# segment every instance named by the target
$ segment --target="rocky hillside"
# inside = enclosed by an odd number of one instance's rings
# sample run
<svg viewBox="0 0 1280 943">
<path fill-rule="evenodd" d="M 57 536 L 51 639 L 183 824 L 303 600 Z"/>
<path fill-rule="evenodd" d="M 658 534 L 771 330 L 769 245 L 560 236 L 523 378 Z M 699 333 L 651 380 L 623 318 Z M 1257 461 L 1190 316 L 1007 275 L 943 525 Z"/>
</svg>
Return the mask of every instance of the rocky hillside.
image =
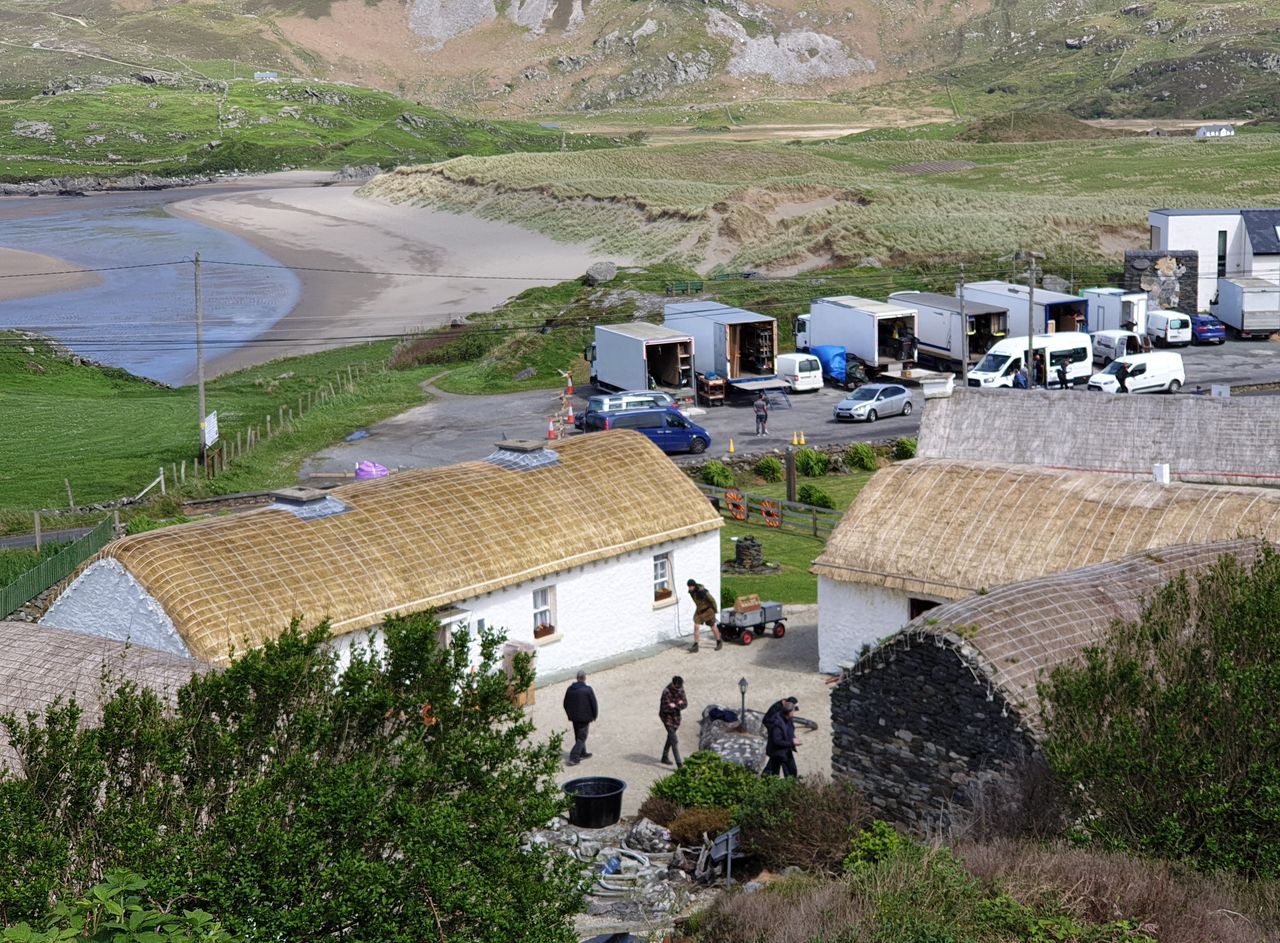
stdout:
<svg viewBox="0 0 1280 943">
<path fill-rule="evenodd" d="M 1174 0 L 956 0 L 940 4 L 919 0 L 619 0 L 47 0 L 0 0 L 0 97 L 23 97 L 66 79 L 150 69 L 207 79 L 225 79 L 265 71 L 363 84 L 438 106 L 516 115 L 758 98 L 841 98 L 913 112 L 927 106 L 963 113 L 1052 104 L 1086 116 L 1163 115 L 1241 117 L 1280 109 L 1274 89 L 1280 74 L 1280 0 L 1247 3 Z"/>
</svg>

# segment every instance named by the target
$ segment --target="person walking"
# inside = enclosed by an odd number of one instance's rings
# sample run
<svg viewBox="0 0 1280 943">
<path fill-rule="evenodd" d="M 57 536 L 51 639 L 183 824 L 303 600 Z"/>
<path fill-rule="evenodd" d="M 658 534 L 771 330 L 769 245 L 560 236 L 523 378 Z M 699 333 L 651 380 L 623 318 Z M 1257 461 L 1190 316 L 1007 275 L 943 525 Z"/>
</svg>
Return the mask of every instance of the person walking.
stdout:
<svg viewBox="0 0 1280 943">
<path fill-rule="evenodd" d="M 680 725 L 682 711 L 688 706 L 682 677 L 677 674 L 663 690 L 660 701 L 659 717 L 666 730 L 666 738 L 661 759 L 661 764 L 670 765 L 674 756 L 674 764 L 678 770 L 683 765 L 678 744 L 678 729 Z"/>
<path fill-rule="evenodd" d="M 586 749 L 589 726 L 598 718 L 598 704 L 593 689 L 587 685 L 585 672 L 579 671 L 576 676 L 576 681 L 569 686 L 564 695 L 563 706 L 567 719 L 572 723 L 575 740 L 566 765 L 572 766 L 592 756 Z"/>
<path fill-rule="evenodd" d="M 708 626 L 715 640 L 715 649 L 719 651 L 722 647 L 722 641 L 716 618 L 718 607 L 716 601 L 705 587 L 690 578 L 687 583 L 689 593 L 694 602 L 695 610 L 693 621 L 693 643 L 689 651 L 695 653 L 699 651 L 700 628 L 703 624 Z"/>
<path fill-rule="evenodd" d="M 763 436 L 767 436 L 767 424 L 769 408 L 768 400 L 764 392 L 760 392 L 753 404 L 753 408 L 755 417 L 756 429 L 755 435 L 758 437 Z"/>
<path fill-rule="evenodd" d="M 1067 360 L 1065 358 L 1059 362 L 1056 370 L 1060 388 L 1064 390 L 1069 389 L 1068 370 Z"/>
<path fill-rule="evenodd" d="M 1130 373 L 1128 364 L 1122 361 L 1117 368 L 1115 376 L 1117 380 L 1119 392 L 1124 393 L 1128 392 L 1127 382 L 1129 378 Z"/>
<path fill-rule="evenodd" d="M 799 704 L 793 699 L 787 699 L 782 702 L 782 709 L 773 716 L 766 730 L 767 736 L 766 754 L 768 762 L 762 774 L 768 776 L 778 775 L 789 778 L 796 778 L 798 774 L 794 756 L 794 752 L 799 743 L 795 735 L 794 716 Z"/>
</svg>

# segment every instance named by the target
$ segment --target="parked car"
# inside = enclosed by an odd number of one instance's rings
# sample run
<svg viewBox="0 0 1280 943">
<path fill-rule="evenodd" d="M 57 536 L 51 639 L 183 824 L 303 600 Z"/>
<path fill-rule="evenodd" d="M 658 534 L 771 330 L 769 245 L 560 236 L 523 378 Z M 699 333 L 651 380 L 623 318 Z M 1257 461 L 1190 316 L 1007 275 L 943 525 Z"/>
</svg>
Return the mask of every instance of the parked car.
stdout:
<svg viewBox="0 0 1280 943">
<path fill-rule="evenodd" d="M 882 417 L 894 415 L 909 415 L 913 407 L 910 392 L 904 387 L 891 384 L 867 384 L 855 390 L 833 408 L 833 418 L 837 421 L 862 421 L 873 422 Z"/>
<path fill-rule="evenodd" d="M 1152 312 L 1147 315 L 1146 334 L 1156 346 L 1189 345 L 1192 341 L 1191 320 L 1189 316 L 1176 311 L 1168 312 Z"/>
<path fill-rule="evenodd" d="M 711 445 L 712 437 L 707 430 L 695 424 L 676 409 L 669 407 L 590 413 L 586 418 L 584 427 L 587 432 L 615 429 L 632 429 L 646 435 L 665 452 L 684 452 L 701 453 Z"/>
<path fill-rule="evenodd" d="M 1182 356 L 1175 352 L 1153 352 L 1122 357 L 1114 361 L 1102 371 L 1091 378 L 1088 385 L 1088 390 L 1112 393 L 1120 392 L 1119 375 L 1122 368 L 1127 369 L 1126 388 L 1130 393 L 1177 392 L 1186 381 Z"/>
<path fill-rule="evenodd" d="M 1196 314 L 1191 316 L 1192 344 L 1225 344 L 1226 336 L 1226 326 L 1214 316 L 1206 314 Z"/>
<path fill-rule="evenodd" d="M 797 392 L 820 389 L 824 386 L 822 364 L 818 357 L 810 353 L 785 353 L 776 357 L 775 368 L 779 379 L 783 381 L 791 392 Z"/>
<path fill-rule="evenodd" d="M 675 399 L 665 392 L 640 390 L 638 391 L 623 391 L 618 393 L 594 395 L 589 398 L 586 409 L 575 417 L 575 428 L 582 430 L 586 428 L 585 423 L 587 416 L 596 413 L 603 413 L 642 408 L 675 407 Z"/>
<path fill-rule="evenodd" d="M 1127 330 L 1101 330 L 1093 333 L 1093 358 L 1105 367 L 1117 358 L 1143 352 L 1144 348 L 1149 349 L 1149 341 L 1144 345 L 1144 339 L 1134 332 Z"/>
</svg>

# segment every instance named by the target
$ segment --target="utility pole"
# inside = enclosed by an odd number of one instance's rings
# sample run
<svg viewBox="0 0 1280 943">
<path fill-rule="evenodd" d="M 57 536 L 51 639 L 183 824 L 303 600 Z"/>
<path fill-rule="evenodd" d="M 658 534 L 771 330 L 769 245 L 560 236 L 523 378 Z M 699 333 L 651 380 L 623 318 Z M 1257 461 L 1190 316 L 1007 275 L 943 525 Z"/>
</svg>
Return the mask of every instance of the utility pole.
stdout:
<svg viewBox="0 0 1280 943">
<path fill-rule="evenodd" d="M 1035 388 L 1034 353 L 1034 296 L 1036 280 L 1036 260 L 1044 258 L 1044 254 L 1029 250 L 1020 250 L 1019 255 L 1028 262 L 1028 285 L 1029 289 L 1028 306 L 1028 340 L 1027 357 L 1024 365 L 1027 371 L 1028 382 L 1026 387 L 1029 391 Z M 1047 360 L 1046 362 L 1046 382 L 1047 380 Z"/>
<path fill-rule="evenodd" d="M 965 267 L 962 261 L 959 266 L 960 278 L 959 295 L 961 308 L 960 312 L 962 337 L 961 338 L 961 381 L 962 387 L 967 387 L 969 349 L 970 349 L 966 306 L 964 293 L 965 285 Z"/>
<path fill-rule="evenodd" d="M 206 412 L 203 344 L 203 324 L 200 253 L 196 252 L 194 258 L 194 302 L 195 312 L 198 407 L 199 455 L 201 466 L 205 466 L 206 456 L 205 432 L 206 428 Z"/>
</svg>

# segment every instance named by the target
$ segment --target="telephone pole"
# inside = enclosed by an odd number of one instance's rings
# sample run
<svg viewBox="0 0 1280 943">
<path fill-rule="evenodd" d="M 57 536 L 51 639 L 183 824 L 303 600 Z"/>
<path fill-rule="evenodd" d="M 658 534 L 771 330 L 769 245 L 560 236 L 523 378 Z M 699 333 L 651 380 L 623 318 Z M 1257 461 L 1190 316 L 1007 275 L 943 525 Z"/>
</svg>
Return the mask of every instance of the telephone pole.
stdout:
<svg viewBox="0 0 1280 943">
<path fill-rule="evenodd" d="M 200 253 L 196 252 L 194 258 L 194 298 L 196 337 L 196 359 L 198 404 L 199 458 L 202 467 L 206 460 L 206 445 L 205 440 L 206 418 L 205 383 L 203 348 L 203 321 L 201 279 L 201 264 Z"/>
<path fill-rule="evenodd" d="M 959 266 L 960 279 L 959 294 L 961 308 L 960 312 L 962 337 L 961 338 L 961 377 L 962 387 L 967 387 L 969 349 L 970 349 L 966 306 L 964 293 L 965 285 L 965 267 L 962 261 Z"/>
<path fill-rule="evenodd" d="M 1034 367 L 1034 298 L 1036 279 L 1036 261 L 1045 257 L 1043 253 L 1027 250 L 1020 250 L 1018 256 L 1028 263 L 1028 285 L 1029 289 L 1028 304 L 1028 340 L 1027 357 L 1025 363 L 1028 380 L 1027 387 L 1028 391 L 1034 389 L 1036 379 Z M 1047 381 L 1047 360 L 1046 362 L 1046 383 Z"/>
</svg>

